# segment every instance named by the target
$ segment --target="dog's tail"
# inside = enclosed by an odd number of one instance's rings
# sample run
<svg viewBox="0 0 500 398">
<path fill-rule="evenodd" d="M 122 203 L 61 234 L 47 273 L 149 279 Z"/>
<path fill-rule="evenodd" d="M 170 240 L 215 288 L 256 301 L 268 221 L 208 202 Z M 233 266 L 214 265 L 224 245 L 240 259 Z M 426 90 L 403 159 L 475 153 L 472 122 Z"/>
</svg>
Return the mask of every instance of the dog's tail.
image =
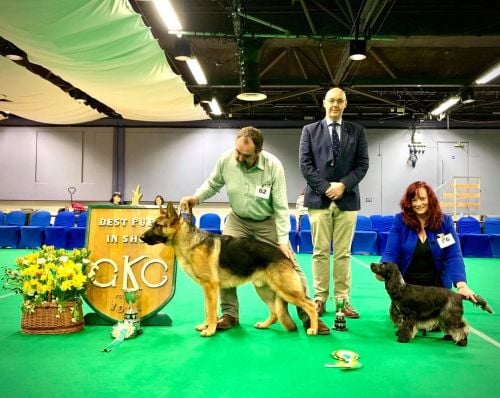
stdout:
<svg viewBox="0 0 500 398">
<path fill-rule="evenodd" d="M 476 302 L 473 302 L 472 300 L 468 299 L 469 302 L 470 300 L 475 306 L 479 306 L 483 310 L 490 313 L 493 313 L 493 311 L 491 307 L 488 304 L 485 299 L 478 295 L 475 295 Z"/>
</svg>

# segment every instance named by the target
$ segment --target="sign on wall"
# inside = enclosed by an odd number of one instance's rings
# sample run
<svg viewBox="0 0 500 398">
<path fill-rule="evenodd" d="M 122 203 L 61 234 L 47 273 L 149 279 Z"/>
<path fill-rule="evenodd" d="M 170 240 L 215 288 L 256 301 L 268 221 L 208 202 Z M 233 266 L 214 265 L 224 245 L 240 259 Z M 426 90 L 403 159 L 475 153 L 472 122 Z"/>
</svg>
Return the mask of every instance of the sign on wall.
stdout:
<svg viewBox="0 0 500 398">
<path fill-rule="evenodd" d="M 159 214 L 158 208 L 146 208 L 134 206 L 90 205 L 87 230 L 87 246 L 90 252 L 90 259 L 96 263 L 99 267 L 94 283 L 87 289 L 85 299 L 92 309 L 102 317 L 112 321 L 123 321 L 126 304 L 124 293 L 125 289 L 138 289 L 138 309 L 141 320 L 145 320 L 157 314 L 173 297 L 175 284 L 175 277 L 174 254 L 171 247 L 161 244 L 150 246 L 140 241 L 140 237 L 152 224 Z"/>
</svg>

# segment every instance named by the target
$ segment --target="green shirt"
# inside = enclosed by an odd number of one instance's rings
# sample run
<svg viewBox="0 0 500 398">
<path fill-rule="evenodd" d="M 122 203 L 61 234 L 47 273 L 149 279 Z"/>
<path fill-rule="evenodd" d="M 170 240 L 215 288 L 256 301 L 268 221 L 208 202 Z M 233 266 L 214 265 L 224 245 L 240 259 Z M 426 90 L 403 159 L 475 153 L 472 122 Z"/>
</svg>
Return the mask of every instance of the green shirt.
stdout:
<svg viewBox="0 0 500 398">
<path fill-rule="evenodd" d="M 260 153 L 256 164 L 250 168 L 237 162 L 234 149 L 224 153 L 219 159 L 207 180 L 196 190 L 195 195 L 200 203 L 216 194 L 225 185 L 231 208 L 240 217 L 255 220 L 263 220 L 275 215 L 278 239 L 278 244 L 288 244 L 290 225 L 288 201 L 287 196 L 285 175 L 283 166 L 279 159 L 270 153 L 264 151 Z M 262 193 L 267 190 L 268 194 Z"/>
</svg>

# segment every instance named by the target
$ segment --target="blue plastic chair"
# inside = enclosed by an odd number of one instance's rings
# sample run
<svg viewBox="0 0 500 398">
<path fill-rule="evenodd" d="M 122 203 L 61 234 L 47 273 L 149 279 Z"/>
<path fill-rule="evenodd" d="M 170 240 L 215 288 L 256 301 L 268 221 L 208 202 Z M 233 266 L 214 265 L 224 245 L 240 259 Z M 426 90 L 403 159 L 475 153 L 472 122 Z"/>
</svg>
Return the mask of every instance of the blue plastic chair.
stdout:
<svg viewBox="0 0 500 398">
<path fill-rule="evenodd" d="M 42 246 L 44 242 L 45 236 L 45 228 L 50 225 L 51 215 L 49 211 L 43 210 L 37 210 L 32 213 L 30 218 L 30 222 L 28 226 L 21 226 L 20 233 L 20 241 L 18 245 L 19 248 L 38 248 Z"/>
<path fill-rule="evenodd" d="M 76 227 L 87 227 L 88 212 L 86 211 L 82 211 L 78 216 L 76 219 Z"/>
<path fill-rule="evenodd" d="M 304 230 L 306 230 L 311 231 L 311 227 L 309 215 L 307 213 L 300 218 L 298 228 L 299 231 Z"/>
<path fill-rule="evenodd" d="M 3 225 L 4 223 L 5 216 L 4 212 L 0 210 L 0 225 Z"/>
<path fill-rule="evenodd" d="M 489 236 L 490 241 L 490 245 L 492 257 L 496 257 L 496 258 L 500 257 L 500 217 L 487 217 L 483 224 L 483 232 Z"/>
<path fill-rule="evenodd" d="M 489 236 L 488 234 L 490 241 L 490 248 L 492 257 L 499 258 L 500 256 L 500 234 L 490 234 Z"/>
<path fill-rule="evenodd" d="M 289 238 L 290 244 L 295 253 L 298 249 L 298 240 L 297 221 L 296 217 L 294 214 L 290 214 L 290 225 Z"/>
<path fill-rule="evenodd" d="M 313 248 L 311 230 L 299 230 L 298 232 L 299 236 L 298 251 L 298 253 L 306 253 L 310 254 L 313 252 Z"/>
<path fill-rule="evenodd" d="M 476 218 L 469 216 L 465 216 L 458 219 L 457 224 L 457 230 L 459 234 L 481 234 L 481 230 L 480 223 Z"/>
<path fill-rule="evenodd" d="M 67 232 L 66 249 L 85 248 L 87 227 L 88 211 L 81 211 L 76 217 L 76 226 L 68 228 Z"/>
<path fill-rule="evenodd" d="M 370 218 L 362 215 L 357 216 L 355 231 L 351 247 L 351 254 L 363 254 L 365 255 L 378 254 L 377 237 L 377 232 L 372 230 L 372 226 Z"/>
<path fill-rule="evenodd" d="M 70 227 L 74 227 L 75 223 L 75 216 L 73 212 L 69 211 L 62 211 L 56 215 L 55 221 L 53 226 L 46 227 L 45 232 L 45 244 L 53 246 L 56 248 L 66 248 L 67 238 L 67 232 Z"/>
<path fill-rule="evenodd" d="M 486 234 L 492 235 L 493 234 L 500 234 L 500 217 L 489 217 L 487 218 L 486 218 L 483 224 L 483 233 Z"/>
<path fill-rule="evenodd" d="M 4 247 L 17 248 L 20 238 L 20 232 L 21 226 L 24 226 L 26 222 L 26 213 L 20 210 L 14 210 L 6 214 L 4 221 L 4 225 L 0 225 L 0 247 Z"/>
<path fill-rule="evenodd" d="M 200 216 L 199 223 L 199 228 L 208 232 L 216 234 L 221 234 L 221 219 L 219 215 L 215 213 L 205 213 Z"/>
<path fill-rule="evenodd" d="M 376 226 L 372 224 L 372 229 L 377 232 L 377 240 L 378 254 L 381 255 L 384 253 L 388 238 L 390 229 L 391 229 L 394 221 L 394 215 L 379 216 L 381 217 L 376 221 Z"/>
<path fill-rule="evenodd" d="M 457 222 L 457 228 L 461 246 L 463 257 L 492 257 L 490 242 L 490 237 L 486 234 L 482 234 L 480 223 L 476 218 L 468 216 L 463 216 Z"/>
</svg>

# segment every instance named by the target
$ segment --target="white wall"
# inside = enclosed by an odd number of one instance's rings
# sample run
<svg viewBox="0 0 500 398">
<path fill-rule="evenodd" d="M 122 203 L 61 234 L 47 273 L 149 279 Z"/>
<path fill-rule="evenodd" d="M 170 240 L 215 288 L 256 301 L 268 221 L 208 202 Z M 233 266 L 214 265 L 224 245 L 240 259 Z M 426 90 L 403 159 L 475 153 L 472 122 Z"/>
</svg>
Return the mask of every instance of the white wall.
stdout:
<svg viewBox="0 0 500 398">
<path fill-rule="evenodd" d="M 111 128 L 7 127 L 0 129 L 0 208 L 11 208 L 17 204 L 52 205 L 50 201 L 69 201 L 68 186 L 75 186 L 77 190 L 74 199 L 86 203 L 94 201 L 108 201 L 112 189 L 113 132 Z M 407 130 L 370 129 L 368 133 L 370 168 L 360 187 L 363 214 L 391 214 L 399 211 L 399 201 L 406 186 L 414 180 L 425 180 L 435 187 L 442 184 L 442 174 L 453 175 L 457 173 L 481 177 L 481 214 L 500 215 L 498 172 L 500 168 L 500 130 L 419 130 L 427 149 L 419 158 L 414 169 L 408 162 L 411 132 Z M 124 198 L 130 201 L 132 189 L 140 184 L 146 202 L 152 201 L 156 194 L 162 194 L 167 200 L 178 201 L 182 196 L 192 194 L 210 173 L 219 155 L 227 149 L 233 149 L 236 129 L 216 129 L 128 128 L 125 133 Z M 298 164 L 298 148 L 301 129 L 262 129 L 265 136 L 264 148 L 278 156 L 285 166 L 289 202 L 293 203 L 304 185 Z M 205 206 L 225 210 L 225 191 L 213 198 Z M 463 148 L 455 148 L 454 143 L 459 141 L 465 144 Z"/>
</svg>

